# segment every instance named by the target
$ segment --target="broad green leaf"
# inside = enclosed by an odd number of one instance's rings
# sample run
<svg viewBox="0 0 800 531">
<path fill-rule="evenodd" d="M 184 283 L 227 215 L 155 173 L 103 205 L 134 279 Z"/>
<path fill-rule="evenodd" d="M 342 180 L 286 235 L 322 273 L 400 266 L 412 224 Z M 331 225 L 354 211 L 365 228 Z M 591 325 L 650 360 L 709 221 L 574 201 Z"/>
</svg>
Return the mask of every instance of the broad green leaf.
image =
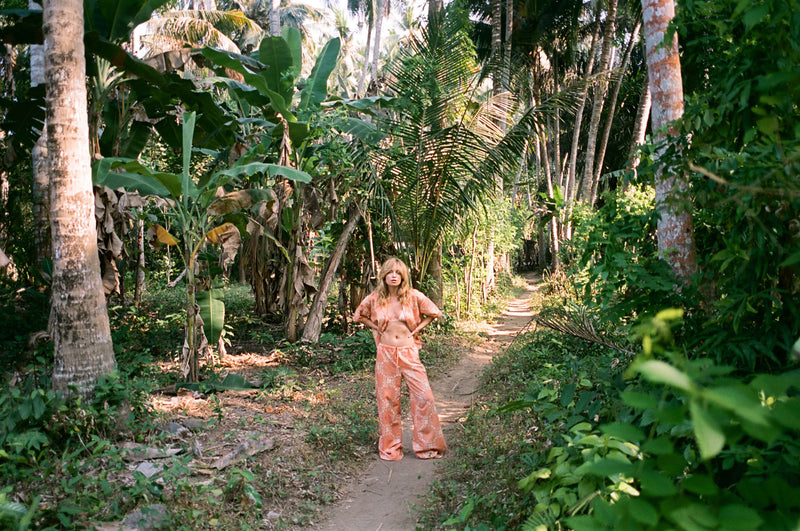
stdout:
<svg viewBox="0 0 800 531">
<path fill-rule="evenodd" d="M 518 482 L 518 488 L 526 492 L 530 491 L 538 479 L 549 479 L 552 473 L 551 469 L 547 468 L 542 468 L 532 473 Z"/>
<path fill-rule="evenodd" d="M 718 487 L 710 476 L 703 474 L 696 474 L 688 477 L 681 481 L 681 486 L 688 491 L 700 495 L 713 496 L 719 491 Z"/>
<path fill-rule="evenodd" d="M 654 318 L 666 322 L 678 320 L 683 317 L 683 310 L 679 308 L 670 308 L 659 311 Z"/>
<path fill-rule="evenodd" d="M 214 48 L 205 47 L 201 50 L 201 54 L 216 64 L 237 72 L 243 75 L 261 71 L 265 69 L 265 65 L 259 61 L 249 56 L 234 53 Z"/>
<path fill-rule="evenodd" d="M 573 400 L 576 388 L 576 383 L 571 383 L 564 386 L 561 393 L 560 399 L 560 403 L 562 407 L 568 407 Z"/>
<path fill-rule="evenodd" d="M 678 490 L 673 481 L 667 476 L 656 470 L 646 469 L 641 471 L 639 478 L 642 491 L 650 496 L 659 497 L 667 497 L 676 494 Z"/>
<path fill-rule="evenodd" d="M 267 89 L 265 92 L 272 98 L 276 96 L 281 101 L 273 101 L 277 106 L 278 102 L 283 109 L 287 108 L 287 102 L 291 101 L 294 89 L 295 71 L 294 60 L 288 42 L 281 37 L 265 37 L 262 41 L 258 53 L 258 60 L 268 67 L 264 71 L 258 74 L 265 80 Z"/>
<path fill-rule="evenodd" d="M 638 428 L 630 424 L 614 423 L 605 425 L 601 425 L 600 430 L 604 433 L 625 441 L 632 441 L 637 442 L 642 440 L 645 438 L 645 434 Z"/>
<path fill-rule="evenodd" d="M 697 400 L 694 399 L 690 401 L 690 409 L 694 434 L 703 460 L 709 459 L 717 455 L 723 448 L 725 441 L 725 436 L 723 432 L 706 408 Z"/>
<path fill-rule="evenodd" d="M 636 409 L 655 409 L 658 403 L 657 398 L 650 394 L 634 391 L 626 391 L 621 392 L 621 398 L 625 404 Z"/>
<path fill-rule="evenodd" d="M 289 135 L 292 145 L 292 146 L 299 147 L 308 137 L 310 133 L 309 123 L 302 121 L 288 121 L 289 131 Z"/>
<path fill-rule="evenodd" d="M 335 122 L 336 128 L 343 132 L 351 135 L 368 144 L 376 144 L 386 137 L 384 133 L 378 130 L 374 125 L 357 118 L 350 117 L 346 117 Z"/>
<path fill-rule="evenodd" d="M 629 498 L 629 510 L 631 515 L 636 521 L 649 526 L 654 526 L 658 523 L 659 517 L 659 512 L 654 508 L 652 504 L 645 500 L 636 498 Z"/>
<path fill-rule="evenodd" d="M 106 186 L 112 189 L 117 189 L 121 187 L 127 190 L 136 191 L 143 195 L 157 195 L 161 197 L 169 197 L 178 198 L 180 194 L 180 177 L 170 173 L 155 172 L 135 160 L 118 158 L 103 158 L 96 162 L 94 184 L 101 186 Z M 118 169 L 126 170 L 121 173 L 113 171 Z"/>
<path fill-rule="evenodd" d="M 293 76 L 296 80 L 301 74 L 302 64 L 302 55 L 303 37 L 300 31 L 295 27 L 287 25 L 283 25 L 281 29 L 281 36 L 286 42 L 291 53 L 293 68 Z"/>
<path fill-rule="evenodd" d="M 188 202 L 191 190 L 190 185 L 192 183 L 190 166 L 194 132 L 194 128 L 196 119 L 196 113 L 193 112 L 189 113 L 183 113 L 182 140 L 182 157 L 183 161 L 181 178 L 182 184 L 181 191 L 184 203 Z"/>
<path fill-rule="evenodd" d="M 628 476 L 633 472 L 634 468 L 629 462 L 618 459 L 604 458 L 581 466 L 577 469 L 583 472 L 600 476 L 611 477 L 620 474 Z"/>
<path fill-rule="evenodd" d="M 742 20 L 747 30 L 749 30 L 769 15 L 769 7 L 765 5 L 752 4 L 745 12 L 742 18 Z"/>
<path fill-rule="evenodd" d="M 649 381 L 666 384 L 687 392 L 692 391 L 692 383 L 688 375 L 674 367 L 660 360 L 648 360 L 635 366 L 635 369 L 645 376 Z"/>
<path fill-rule="evenodd" d="M 747 388 L 743 388 L 730 386 L 725 387 L 711 388 L 704 389 L 701 394 L 704 397 L 710 402 L 730 411 L 732 413 L 755 424 L 764 425 L 768 425 L 768 411 L 764 408 L 756 397 L 748 393 Z"/>
<path fill-rule="evenodd" d="M 773 413 L 776 420 L 783 426 L 796 430 L 800 430 L 800 398 L 795 397 L 776 403 L 773 408 Z"/>
<path fill-rule="evenodd" d="M 642 446 L 642 450 L 654 455 L 665 455 L 673 452 L 674 448 L 672 440 L 666 436 L 646 441 Z"/>
<path fill-rule="evenodd" d="M 335 67 L 338 59 L 340 48 L 340 41 L 337 37 L 327 42 L 320 53 L 308 79 L 307 84 L 301 93 L 300 108 L 307 111 L 311 107 L 318 107 L 320 103 L 326 99 L 328 95 L 328 78 Z"/>
<path fill-rule="evenodd" d="M 213 290 L 199 292 L 196 298 L 200 311 L 200 315 L 203 320 L 203 327 L 206 337 L 211 345 L 216 344 L 223 329 L 225 314 L 225 306 L 218 290 Z"/>
<path fill-rule="evenodd" d="M 306 183 L 311 182 L 312 178 L 308 173 L 285 166 L 267 163 L 253 162 L 241 166 L 237 166 L 218 172 L 221 174 L 229 175 L 235 178 L 260 174 L 267 174 L 273 177 L 279 175 L 291 180 Z"/>
<path fill-rule="evenodd" d="M 573 516 L 564 518 L 564 522 L 568 527 L 570 529 L 577 531 L 606 531 L 608 527 L 597 521 L 591 516 L 587 515 L 581 515 L 577 516 Z M 545 529 L 544 525 L 541 529 Z"/>
<path fill-rule="evenodd" d="M 715 529 L 718 525 L 718 521 L 716 517 L 712 512 L 711 508 L 703 505 L 693 503 L 682 506 L 670 512 L 669 516 L 682 528 L 686 530 Z"/>
<path fill-rule="evenodd" d="M 741 505 L 731 505 L 724 506 L 720 509 L 718 517 L 719 519 L 720 528 L 729 531 L 746 531 L 762 529 L 763 520 L 754 509 Z"/>
</svg>

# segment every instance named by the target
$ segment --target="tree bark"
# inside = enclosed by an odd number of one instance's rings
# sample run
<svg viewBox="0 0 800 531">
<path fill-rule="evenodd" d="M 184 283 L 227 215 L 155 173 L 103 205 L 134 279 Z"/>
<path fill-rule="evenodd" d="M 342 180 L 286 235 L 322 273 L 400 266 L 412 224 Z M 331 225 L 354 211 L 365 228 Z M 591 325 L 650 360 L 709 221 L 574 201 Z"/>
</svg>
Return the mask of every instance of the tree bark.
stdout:
<svg viewBox="0 0 800 531">
<path fill-rule="evenodd" d="M 100 272 L 94 211 L 95 204 L 91 176 L 83 30 L 83 2 L 79 0 L 52 0 L 44 3 L 43 22 L 46 49 L 45 60 L 47 128 L 47 143 L 51 185 L 51 226 L 53 246 L 53 271 L 51 314 L 51 333 L 54 343 L 54 362 L 53 387 L 69 395 L 74 385 L 80 395 L 89 395 L 99 377 L 113 371 L 116 366 Z"/>
<path fill-rule="evenodd" d="M 378 88 L 378 64 L 380 53 L 381 37 L 384 13 L 386 9 L 386 0 L 377 0 L 376 2 L 374 18 L 375 19 L 374 28 L 374 36 L 372 62 L 371 68 L 373 81 L 375 84 L 376 91 L 374 95 L 376 95 L 380 92 Z"/>
<path fill-rule="evenodd" d="M 576 112 L 572 143 L 569 155 L 569 162 L 565 185 L 563 193 L 566 204 L 566 219 L 569 220 L 572 212 L 572 204 L 577 196 L 577 166 L 578 150 L 580 143 L 580 135 L 586 99 L 589 88 L 585 85 L 580 91 L 578 108 Z M 593 71 L 597 43 L 599 38 L 600 18 L 600 10 L 599 7 L 595 19 L 595 23 L 586 69 L 584 76 L 587 82 Z M 569 222 L 567 220 L 564 237 L 569 239 L 571 235 Z M 560 162 L 556 160 L 557 165 Z"/>
<path fill-rule="evenodd" d="M 432 256 L 428 263 L 425 274 L 433 279 L 433 288 L 427 295 L 440 309 L 443 305 L 443 288 L 442 247 L 440 243 L 434 251 Z"/>
<path fill-rule="evenodd" d="M 269 21 L 269 30 L 270 36 L 275 37 L 281 37 L 280 10 L 280 0 L 270 0 Z"/>
<path fill-rule="evenodd" d="M 634 28 L 624 56 L 619 69 L 619 74 L 613 88 L 609 101 L 608 116 L 604 128 L 602 137 L 599 146 L 596 164 L 592 181 L 591 202 L 592 205 L 596 202 L 600 178 L 602 174 L 604 159 L 610 134 L 619 93 L 625 73 L 627 69 L 632 51 L 638 38 L 641 26 L 641 21 L 637 20 Z"/>
<path fill-rule="evenodd" d="M 617 0 L 608 0 L 608 8 L 603 33 L 599 68 L 601 73 L 594 85 L 594 98 L 586 146 L 581 194 L 582 200 L 592 205 L 592 190 L 594 186 L 594 173 L 597 138 L 607 91 L 609 72 L 612 62 L 612 43 L 615 31 Z"/>
<path fill-rule="evenodd" d="M 669 24 L 675 14 L 674 0 L 642 0 L 644 32 L 646 46 L 649 83 L 652 96 L 652 127 L 658 138 L 664 139 L 666 135 L 678 135 L 671 124 L 683 115 L 683 96 L 681 70 L 676 34 L 671 36 L 669 46 L 664 43 Z M 659 252 L 670 265 L 677 277 L 686 282 L 697 270 L 696 255 L 691 208 L 686 197 L 688 178 L 684 173 L 666 174 L 663 168 L 656 173 L 656 209 L 660 214 L 657 226 L 657 239 Z"/>
<path fill-rule="evenodd" d="M 649 79 L 645 76 L 644 83 L 638 104 L 631 144 L 630 151 L 628 168 L 635 171 L 640 161 L 638 154 L 638 147 L 644 143 L 651 106 L 651 96 L 649 84 Z"/>
<path fill-rule="evenodd" d="M 330 288 L 337 273 L 338 268 L 347 246 L 361 218 L 360 210 L 356 207 L 350 209 L 349 218 L 323 270 L 318 289 L 313 299 L 302 336 L 302 341 L 316 344 L 319 340 L 326 305 Z"/>
</svg>

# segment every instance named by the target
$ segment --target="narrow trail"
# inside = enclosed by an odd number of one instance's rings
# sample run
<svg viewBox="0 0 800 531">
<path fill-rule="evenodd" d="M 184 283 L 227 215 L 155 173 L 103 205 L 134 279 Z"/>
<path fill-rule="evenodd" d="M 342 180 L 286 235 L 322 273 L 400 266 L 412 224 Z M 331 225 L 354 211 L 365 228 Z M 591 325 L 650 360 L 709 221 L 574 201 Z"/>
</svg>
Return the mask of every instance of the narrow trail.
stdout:
<svg viewBox="0 0 800 531">
<path fill-rule="evenodd" d="M 416 458 L 411 450 L 411 422 L 406 412 L 403 425 L 404 459 L 394 462 L 382 461 L 376 457 L 361 476 L 348 489 L 341 500 L 330 508 L 327 519 L 314 525 L 309 529 L 325 531 L 414 531 L 417 519 L 413 508 L 427 492 L 440 466 L 449 456 L 441 460 L 421 460 Z M 483 370 L 514 338 L 517 332 L 530 322 L 532 315 L 529 302 L 532 294 L 537 288 L 537 277 L 526 275 L 526 292 L 508 303 L 507 308 L 494 325 L 487 325 L 488 339 L 465 354 L 456 366 L 431 382 L 441 422 L 447 438 L 472 405 Z"/>
</svg>

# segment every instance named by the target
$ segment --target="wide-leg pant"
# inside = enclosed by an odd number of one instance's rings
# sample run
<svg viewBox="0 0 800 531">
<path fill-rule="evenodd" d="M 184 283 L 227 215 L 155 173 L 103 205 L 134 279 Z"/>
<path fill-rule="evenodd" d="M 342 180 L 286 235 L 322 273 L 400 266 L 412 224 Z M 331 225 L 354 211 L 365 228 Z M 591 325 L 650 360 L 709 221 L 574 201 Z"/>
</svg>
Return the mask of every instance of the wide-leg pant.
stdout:
<svg viewBox="0 0 800 531">
<path fill-rule="evenodd" d="M 381 459 L 394 461 L 402 458 L 401 377 L 405 379 L 410 395 L 410 405 L 413 424 L 413 437 L 412 446 L 417 457 L 425 459 L 442 457 L 446 451 L 446 445 L 426 371 L 419 358 L 419 351 L 415 345 L 398 347 L 378 344 L 375 372 L 379 422 L 379 455 Z"/>
</svg>

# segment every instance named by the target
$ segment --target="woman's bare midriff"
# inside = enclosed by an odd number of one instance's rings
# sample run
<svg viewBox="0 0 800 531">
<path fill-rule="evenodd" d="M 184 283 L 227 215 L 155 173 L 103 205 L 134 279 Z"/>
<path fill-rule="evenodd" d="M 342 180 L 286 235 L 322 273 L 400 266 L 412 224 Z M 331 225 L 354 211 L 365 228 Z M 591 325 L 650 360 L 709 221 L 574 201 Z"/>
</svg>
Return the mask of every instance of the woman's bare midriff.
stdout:
<svg viewBox="0 0 800 531">
<path fill-rule="evenodd" d="M 380 334 L 380 343 L 387 346 L 410 346 L 414 344 L 414 338 L 410 330 L 404 321 L 394 320 L 388 323 L 385 330 Z"/>
</svg>

